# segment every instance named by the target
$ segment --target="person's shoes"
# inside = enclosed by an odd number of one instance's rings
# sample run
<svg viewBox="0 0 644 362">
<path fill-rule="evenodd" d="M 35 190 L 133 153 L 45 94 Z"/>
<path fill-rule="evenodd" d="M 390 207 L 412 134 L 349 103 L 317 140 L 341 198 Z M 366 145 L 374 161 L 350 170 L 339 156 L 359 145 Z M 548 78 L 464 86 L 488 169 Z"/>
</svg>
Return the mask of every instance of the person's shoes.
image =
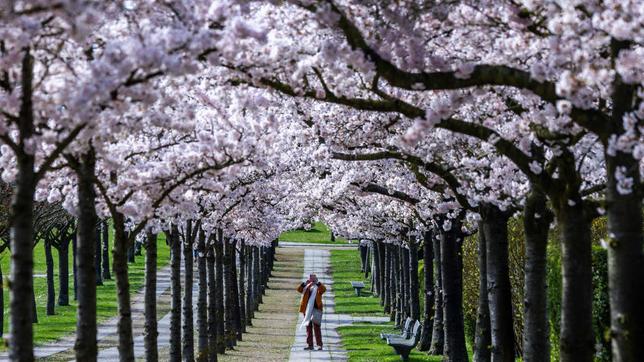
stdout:
<svg viewBox="0 0 644 362">
<path fill-rule="evenodd" d="M 313 346 L 308 346 L 303 348 L 305 349 L 303 350 L 313 350 L 314 349 Z"/>
<path fill-rule="evenodd" d="M 319 351 L 320 351 L 324 348 L 322 346 L 318 346 L 317 349 Z"/>
</svg>

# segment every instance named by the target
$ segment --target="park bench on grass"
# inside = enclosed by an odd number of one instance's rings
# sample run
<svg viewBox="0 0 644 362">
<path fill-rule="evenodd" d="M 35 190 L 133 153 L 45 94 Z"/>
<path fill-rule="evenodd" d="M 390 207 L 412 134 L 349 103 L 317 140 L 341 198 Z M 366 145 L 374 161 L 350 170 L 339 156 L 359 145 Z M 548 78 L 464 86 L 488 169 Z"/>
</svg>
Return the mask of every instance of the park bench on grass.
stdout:
<svg viewBox="0 0 644 362">
<path fill-rule="evenodd" d="M 357 281 L 352 281 L 350 282 L 355 291 L 356 295 L 356 296 L 360 296 L 361 292 L 361 291 L 365 286 L 363 282 Z"/>
<path fill-rule="evenodd" d="M 385 340 L 390 337 L 395 337 L 408 338 L 412 325 L 414 321 L 411 317 L 407 317 L 402 329 L 402 333 L 398 334 L 392 333 L 387 333 L 381 332 L 380 335 L 381 339 Z"/>
<path fill-rule="evenodd" d="M 391 337 L 387 338 L 387 344 L 394 348 L 395 352 L 399 355 L 403 361 L 408 361 L 408 358 L 411 351 L 416 346 L 419 341 L 421 328 L 421 323 L 417 320 L 414 325 L 410 335 L 406 338 L 398 337 Z"/>
</svg>

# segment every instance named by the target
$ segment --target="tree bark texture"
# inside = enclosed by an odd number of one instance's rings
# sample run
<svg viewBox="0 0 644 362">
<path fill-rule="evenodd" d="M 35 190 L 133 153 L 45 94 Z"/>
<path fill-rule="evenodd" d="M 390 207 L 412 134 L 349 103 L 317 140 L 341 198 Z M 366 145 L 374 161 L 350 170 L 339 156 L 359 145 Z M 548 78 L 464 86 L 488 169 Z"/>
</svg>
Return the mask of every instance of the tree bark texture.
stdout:
<svg viewBox="0 0 644 362">
<path fill-rule="evenodd" d="M 512 296 L 509 271 L 509 246 L 507 230 L 508 214 L 500 210 L 496 206 L 489 204 L 481 204 L 480 209 L 486 249 L 487 286 L 492 345 L 491 349 L 492 361 L 514 362 L 515 358 L 514 343 L 514 331 L 512 309 Z"/>
<path fill-rule="evenodd" d="M 45 250 L 46 268 L 47 290 L 47 296 L 46 315 L 55 315 L 55 298 L 54 275 L 54 266 L 50 240 L 44 240 L 43 243 Z"/>
<path fill-rule="evenodd" d="M 77 313 L 75 351 L 75 356 L 78 361 L 96 361 L 97 355 L 96 290 L 96 266 L 95 262 L 96 250 L 96 233 L 97 217 L 95 208 L 96 202 L 96 195 L 93 182 L 95 171 L 96 158 L 92 148 L 86 153 L 80 156 L 79 164 L 76 171 L 78 180 L 78 206 L 79 210 L 78 223 L 77 255 L 76 264 L 78 289 L 77 298 L 78 302 Z"/>
<path fill-rule="evenodd" d="M 192 220 L 187 220 L 183 235 L 183 245 L 184 273 L 184 284 L 182 308 L 183 310 L 183 329 L 182 352 L 182 357 L 184 361 L 194 361 L 194 329 L 193 306 L 194 261 L 193 256 L 193 249 L 194 233 Z"/>
<path fill-rule="evenodd" d="M 208 284 L 207 273 L 206 250 L 206 236 L 204 230 L 199 230 L 199 233 L 197 243 L 197 251 L 198 286 L 199 288 L 197 306 L 198 345 L 197 361 L 208 361 Z"/>
<path fill-rule="evenodd" d="M 117 328 L 119 339 L 118 349 L 120 362 L 129 362 L 134 360 L 132 321 L 130 290 L 127 259 L 128 237 L 125 228 L 125 224 L 124 215 L 117 213 L 113 215 L 114 233 L 113 270 L 115 275 L 117 291 L 118 311 L 118 319 Z"/>
<path fill-rule="evenodd" d="M 425 293 L 424 297 L 423 322 L 421 336 L 418 346 L 419 351 L 429 351 L 431 345 L 435 295 L 434 294 L 433 266 L 434 258 L 433 254 L 432 235 L 432 231 L 425 231 L 423 234 L 423 267 L 424 287 Z"/>
<path fill-rule="evenodd" d="M 71 236 L 61 231 L 59 240 L 58 255 L 59 284 L 58 303 L 59 306 L 69 306 L 69 247 L 71 239 Z"/>
<path fill-rule="evenodd" d="M 546 268 L 547 256 L 548 230 L 553 218 L 552 213 L 547 209 L 545 195 L 533 188 L 527 198 L 524 210 L 524 226 L 526 237 L 525 243 L 524 314 L 523 360 L 529 362 L 550 362 L 549 329 L 547 314 L 547 293 L 546 288 L 547 272 Z"/>
<path fill-rule="evenodd" d="M 221 294 L 221 289 L 217 289 L 217 281 L 215 273 L 215 257 L 213 249 L 211 245 L 206 252 L 206 257 L 208 285 L 208 349 L 207 358 L 209 362 L 217 362 L 218 344 L 218 326 L 220 322 L 218 308 L 218 294 Z"/>
<path fill-rule="evenodd" d="M 111 280 L 109 257 L 109 225 L 107 221 L 103 221 L 101 224 L 102 236 L 102 242 L 103 240 L 102 249 L 102 259 L 103 257 L 102 266 L 102 276 L 103 280 Z"/>
<path fill-rule="evenodd" d="M 216 337 L 217 339 L 217 349 L 218 353 L 224 353 L 226 346 L 224 316 L 224 281 L 223 262 L 224 258 L 223 253 L 223 239 L 218 237 L 214 245 L 216 275 L 215 278 L 216 283 L 215 287 L 216 293 L 216 311 L 217 331 Z"/>
<path fill-rule="evenodd" d="M 462 306 L 462 257 L 461 253 L 462 243 L 462 237 L 460 234 L 460 225 L 452 225 L 452 229 L 449 231 L 442 232 L 441 249 L 443 297 L 445 342 L 444 351 L 445 361 L 456 362 L 467 361 L 468 357 L 465 343 L 463 311 Z"/>
<path fill-rule="evenodd" d="M 172 225 L 170 242 L 171 258 L 171 296 L 170 339 L 170 361 L 175 362 L 181 361 L 181 348 L 182 344 L 181 325 L 181 277 L 180 273 L 181 267 L 181 243 L 177 226 Z"/>
<path fill-rule="evenodd" d="M 492 344 L 491 339 L 491 333 L 489 307 L 487 273 L 487 248 L 483 223 L 479 223 L 478 236 L 478 256 L 479 278 L 479 294 L 477 310 L 477 315 L 474 348 L 474 354 L 473 358 L 475 362 L 487 362 L 491 360 L 490 348 Z"/>
<path fill-rule="evenodd" d="M 156 299 L 157 279 L 157 235 L 149 231 L 146 235 L 145 276 L 145 309 L 144 342 L 146 361 L 154 361 L 158 360 L 158 335 Z"/>
</svg>

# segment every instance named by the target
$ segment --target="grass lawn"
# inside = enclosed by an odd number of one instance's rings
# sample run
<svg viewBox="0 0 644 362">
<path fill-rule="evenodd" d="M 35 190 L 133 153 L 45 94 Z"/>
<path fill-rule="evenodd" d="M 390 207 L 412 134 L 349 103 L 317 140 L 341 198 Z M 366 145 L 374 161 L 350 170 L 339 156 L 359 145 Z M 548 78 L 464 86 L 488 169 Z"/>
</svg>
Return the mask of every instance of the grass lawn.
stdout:
<svg viewBox="0 0 644 362">
<path fill-rule="evenodd" d="M 75 331 L 76 323 L 76 312 L 77 306 L 74 300 L 72 266 L 72 253 L 70 245 L 69 255 L 70 259 L 69 263 L 70 269 L 69 283 L 70 305 L 62 307 L 56 304 L 55 315 L 46 316 L 47 289 L 45 276 L 46 272 L 44 245 L 41 241 L 34 249 L 34 287 L 37 307 L 38 323 L 34 325 L 34 344 L 42 344 L 56 340 Z M 115 316 L 117 312 L 116 287 L 113 272 L 111 280 L 104 280 L 102 286 L 97 286 L 97 318 L 99 323 Z M 6 279 L 9 275 L 10 269 L 10 257 L 7 249 L 0 262 L 5 279 L 3 283 L 4 303 L 4 329 L 5 335 L 9 330 L 9 292 Z M 135 264 L 129 264 L 129 275 L 131 294 L 135 293 L 143 286 L 144 276 L 144 256 L 137 256 Z M 161 268 L 169 263 L 169 248 L 165 243 L 165 234 L 160 234 L 158 240 L 158 264 Z M 57 299 L 59 290 L 58 267 L 58 257 L 56 249 L 52 249 L 54 264 L 54 274 L 56 297 Z M 110 248 L 112 243 L 112 235 L 110 231 Z M 6 349 L 3 343 L 0 350 Z M 112 260 L 110 254 L 110 271 Z M 145 255 L 145 248 L 142 253 Z"/>
<path fill-rule="evenodd" d="M 393 330 L 393 323 L 389 323 L 385 325 L 379 324 L 361 323 L 358 323 L 348 326 L 339 327 L 338 330 L 342 340 L 342 345 L 348 352 L 349 361 L 361 361 L 365 362 L 370 361 L 401 361 L 400 357 L 396 355 L 393 349 L 380 339 L 379 334 L 384 330 Z M 439 362 L 443 360 L 443 356 L 430 356 L 415 349 L 410 352 L 409 361 L 432 361 Z"/>
<path fill-rule="evenodd" d="M 373 296 L 370 281 L 364 278 L 364 274 L 360 270 L 360 258 L 359 249 L 353 250 L 331 250 L 331 265 L 333 281 L 334 281 L 333 287 L 336 302 L 335 311 L 340 314 L 365 315 L 384 315 L 383 310 L 379 303 L 379 298 Z M 363 281 L 365 285 L 360 297 L 356 296 L 353 288 L 350 283 L 352 281 Z"/>
<path fill-rule="evenodd" d="M 319 243 L 342 244 L 346 244 L 347 240 L 337 236 L 335 242 L 331 242 L 331 233 L 327 226 L 320 222 L 315 222 L 313 226 L 310 230 L 298 229 L 285 232 L 280 235 L 279 241 L 310 243 Z"/>
</svg>

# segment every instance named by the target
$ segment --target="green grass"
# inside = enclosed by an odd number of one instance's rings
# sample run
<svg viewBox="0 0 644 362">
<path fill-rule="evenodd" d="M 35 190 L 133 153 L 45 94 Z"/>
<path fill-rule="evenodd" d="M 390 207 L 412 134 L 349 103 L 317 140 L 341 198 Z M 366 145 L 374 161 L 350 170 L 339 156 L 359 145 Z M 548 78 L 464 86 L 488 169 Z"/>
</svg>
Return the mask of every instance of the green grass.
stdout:
<svg viewBox="0 0 644 362">
<path fill-rule="evenodd" d="M 77 304 L 74 300 L 72 266 L 72 253 L 70 245 L 69 258 L 70 273 L 69 282 L 70 306 L 55 306 L 55 315 L 46 316 L 47 287 L 45 275 L 46 271 L 44 245 L 41 241 L 34 249 L 34 275 L 42 274 L 34 279 L 34 286 L 38 318 L 38 323 L 34 325 L 34 344 L 41 344 L 54 341 L 64 336 L 75 332 L 76 324 L 76 314 Z M 116 287 L 113 272 L 111 280 L 104 280 L 102 286 L 97 286 L 97 319 L 99 323 L 117 315 Z M 142 256 L 137 256 L 135 264 L 129 264 L 130 293 L 134 294 L 143 286 L 144 278 L 144 262 L 145 248 Z M 9 330 L 9 292 L 6 279 L 9 274 L 10 257 L 8 251 L 3 254 L 0 263 L 5 279 L 3 283 L 4 305 L 4 329 L 5 335 Z M 158 266 L 162 267 L 168 264 L 170 251 L 165 242 L 165 234 L 160 234 L 157 242 L 158 250 Z M 56 249 L 52 249 L 54 264 L 54 277 L 57 302 L 59 288 L 58 269 L 58 257 Z M 112 235 L 110 231 L 110 248 L 112 244 Z M 0 346 L 0 350 L 5 350 L 6 346 Z M 110 271 L 112 261 L 110 254 Z"/>
<path fill-rule="evenodd" d="M 379 335 L 382 330 L 393 330 L 393 323 L 384 324 L 356 323 L 349 326 L 343 326 L 338 328 L 339 333 L 344 347 L 348 352 L 349 361 L 359 361 L 363 362 L 380 361 L 401 361 L 400 357 L 396 355 L 393 349 L 380 339 Z M 441 356 L 430 356 L 415 349 L 410 352 L 409 361 L 431 361 L 440 362 L 444 358 Z"/>
<path fill-rule="evenodd" d="M 359 249 L 353 250 L 331 250 L 331 264 L 336 306 L 335 309 L 336 313 L 358 315 L 383 315 L 383 308 L 379 303 L 379 298 L 373 296 L 369 279 L 364 279 L 364 274 L 360 270 L 360 258 Z M 363 281 L 365 285 L 360 297 L 356 296 L 353 288 L 350 283 L 352 281 Z"/>
<path fill-rule="evenodd" d="M 335 242 L 331 242 L 331 233 L 327 226 L 320 222 L 315 222 L 310 230 L 300 229 L 293 230 L 282 233 L 279 238 L 279 241 L 310 243 L 321 243 L 342 244 L 346 244 L 347 240 L 338 236 Z"/>
</svg>

